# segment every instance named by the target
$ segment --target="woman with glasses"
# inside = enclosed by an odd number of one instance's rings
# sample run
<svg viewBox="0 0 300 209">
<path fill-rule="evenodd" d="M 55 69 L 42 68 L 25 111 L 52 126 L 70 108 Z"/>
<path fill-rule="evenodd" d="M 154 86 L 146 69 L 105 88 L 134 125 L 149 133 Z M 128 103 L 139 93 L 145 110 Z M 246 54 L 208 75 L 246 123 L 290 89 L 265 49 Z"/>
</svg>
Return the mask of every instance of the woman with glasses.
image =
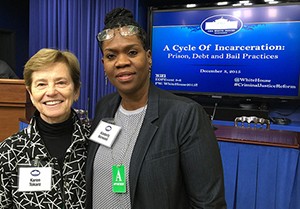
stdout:
<svg viewBox="0 0 300 209">
<path fill-rule="evenodd" d="M 30 122 L 28 127 L 14 134 L 3 141 L 0 145 L 0 209 L 7 209 L 80 209 L 85 208 L 86 193 L 85 166 L 87 155 L 87 140 L 89 133 L 89 124 L 83 124 L 75 112 L 72 108 L 72 103 L 78 99 L 80 92 L 80 68 L 79 63 L 75 55 L 68 51 L 63 51 L 52 49 L 43 48 L 30 58 L 25 65 L 24 72 L 24 77 L 26 88 L 29 93 L 32 103 L 36 107 L 36 111 Z"/>
<path fill-rule="evenodd" d="M 161 90 L 150 83 L 150 71 L 152 63 L 151 53 L 146 43 L 146 35 L 144 31 L 134 20 L 131 12 L 122 8 L 117 8 L 106 15 L 104 30 L 97 35 L 100 49 L 103 55 L 102 60 L 105 72 L 109 80 L 116 88 L 117 92 L 106 96 L 98 102 L 91 132 L 87 164 L 87 208 L 94 208 L 113 209 L 117 208 L 136 209 L 179 209 L 198 208 L 221 209 L 226 208 L 222 166 L 218 145 L 207 114 L 199 104 L 186 98 L 176 96 L 168 92 Z"/>
</svg>

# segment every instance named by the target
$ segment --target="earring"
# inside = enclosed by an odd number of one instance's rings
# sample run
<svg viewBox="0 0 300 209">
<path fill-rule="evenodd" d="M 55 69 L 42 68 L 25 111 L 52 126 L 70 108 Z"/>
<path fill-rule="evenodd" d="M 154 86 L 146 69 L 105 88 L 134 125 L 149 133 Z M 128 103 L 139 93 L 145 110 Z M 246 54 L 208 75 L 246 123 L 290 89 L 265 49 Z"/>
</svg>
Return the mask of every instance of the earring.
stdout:
<svg viewBox="0 0 300 209">
<path fill-rule="evenodd" d="M 106 73 L 105 74 L 105 86 L 109 85 L 108 84 L 108 79 Z"/>
<path fill-rule="evenodd" d="M 148 70 L 149 72 L 149 79 L 151 76 L 151 67 L 152 69 L 151 62 Z"/>
</svg>

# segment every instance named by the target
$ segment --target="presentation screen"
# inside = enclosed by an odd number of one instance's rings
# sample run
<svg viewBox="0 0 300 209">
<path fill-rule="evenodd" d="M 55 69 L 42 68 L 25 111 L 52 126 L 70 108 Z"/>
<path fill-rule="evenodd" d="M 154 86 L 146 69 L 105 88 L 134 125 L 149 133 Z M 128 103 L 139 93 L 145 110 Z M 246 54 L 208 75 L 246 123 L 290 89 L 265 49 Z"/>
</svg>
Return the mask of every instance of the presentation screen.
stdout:
<svg viewBox="0 0 300 209">
<path fill-rule="evenodd" d="M 151 71 L 151 80 L 157 87 L 177 93 L 186 93 L 207 95 L 234 96 L 294 99 L 299 99 L 300 57 L 300 4 L 284 4 L 269 6 L 238 7 L 179 9 L 167 9 L 154 8 L 149 12 L 149 22 L 153 63 Z"/>
</svg>

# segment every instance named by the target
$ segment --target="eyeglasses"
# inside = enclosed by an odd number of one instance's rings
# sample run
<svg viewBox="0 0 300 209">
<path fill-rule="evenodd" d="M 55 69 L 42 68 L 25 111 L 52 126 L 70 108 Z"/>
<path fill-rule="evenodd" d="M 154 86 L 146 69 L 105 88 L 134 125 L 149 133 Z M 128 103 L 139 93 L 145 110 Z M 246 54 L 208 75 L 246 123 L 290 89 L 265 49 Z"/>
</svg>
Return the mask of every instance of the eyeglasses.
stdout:
<svg viewBox="0 0 300 209">
<path fill-rule="evenodd" d="M 115 29 L 117 28 L 103 30 L 102 32 L 98 33 L 97 38 L 98 41 L 100 42 L 111 39 L 115 36 L 115 30 L 118 30 L 120 35 L 123 36 L 130 36 L 135 35 L 139 33 L 139 28 L 136 26 L 132 25 L 128 25 Z"/>
</svg>

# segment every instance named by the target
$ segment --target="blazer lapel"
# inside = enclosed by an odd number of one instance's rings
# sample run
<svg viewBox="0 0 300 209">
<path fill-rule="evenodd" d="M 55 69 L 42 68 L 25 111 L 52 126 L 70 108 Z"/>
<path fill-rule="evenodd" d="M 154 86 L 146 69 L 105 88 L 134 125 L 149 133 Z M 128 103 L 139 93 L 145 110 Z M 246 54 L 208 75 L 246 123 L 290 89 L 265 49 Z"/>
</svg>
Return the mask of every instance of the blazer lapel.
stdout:
<svg viewBox="0 0 300 209">
<path fill-rule="evenodd" d="M 158 128 L 157 126 L 152 124 L 152 122 L 158 118 L 158 94 L 154 93 L 156 90 L 151 85 L 150 89 L 148 101 L 148 105 L 146 113 L 141 130 L 140 130 L 132 155 L 130 163 L 130 167 L 129 176 L 130 184 L 131 204 L 132 202 L 133 204 L 135 195 L 137 183 L 142 165 L 143 162 L 148 149 L 151 142 Z"/>
</svg>

